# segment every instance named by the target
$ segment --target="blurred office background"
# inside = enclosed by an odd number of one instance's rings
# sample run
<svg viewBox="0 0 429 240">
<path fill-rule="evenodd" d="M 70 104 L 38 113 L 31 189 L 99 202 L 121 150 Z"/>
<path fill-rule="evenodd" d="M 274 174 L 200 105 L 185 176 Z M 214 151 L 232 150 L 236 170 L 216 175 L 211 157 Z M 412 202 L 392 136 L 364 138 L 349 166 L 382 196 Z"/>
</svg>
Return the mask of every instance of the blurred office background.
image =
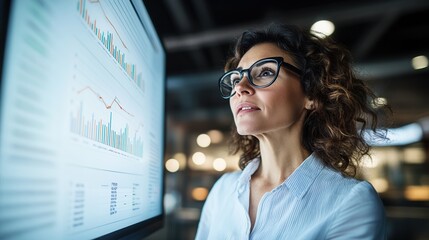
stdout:
<svg viewBox="0 0 429 240">
<path fill-rule="evenodd" d="M 218 93 L 217 81 L 222 72 L 224 62 L 233 40 L 245 29 L 257 29 L 272 22 L 294 23 L 307 29 L 320 20 L 328 20 L 333 24 L 332 35 L 336 40 L 349 48 L 353 54 L 357 70 L 379 96 L 379 101 L 389 103 L 394 111 L 393 122 L 389 127 L 403 130 L 398 137 L 406 137 L 410 140 L 390 146 L 378 146 L 374 148 L 372 161 L 365 161 L 362 177 L 371 182 L 379 193 L 384 203 L 388 219 L 389 239 L 429 239 L 429 134 L 422 134 L 420 130 L 424 128 L 429 132 L 429 70 L 428 66 L 429 48 L 429 0 L 394 0 L 390 1 L 362 0 L 345 1 L 341 0 L 312 1 L 240 0 L 162 0 L 158 1 L 144 1 L 164 43 L 167 53 L 167 134 L 165 167 L 166 173 L 165 205 L 166 213 L 166 224 L 163 230 L 152 235 L 148 239 L 194 239 L 201 209 L 207 195 L 215 181 L 225 172 L 237 170 L 238 156 L 229 156 L 227 143 L 232 122 L 228 101 L 222 100 Z"/>
</svg>

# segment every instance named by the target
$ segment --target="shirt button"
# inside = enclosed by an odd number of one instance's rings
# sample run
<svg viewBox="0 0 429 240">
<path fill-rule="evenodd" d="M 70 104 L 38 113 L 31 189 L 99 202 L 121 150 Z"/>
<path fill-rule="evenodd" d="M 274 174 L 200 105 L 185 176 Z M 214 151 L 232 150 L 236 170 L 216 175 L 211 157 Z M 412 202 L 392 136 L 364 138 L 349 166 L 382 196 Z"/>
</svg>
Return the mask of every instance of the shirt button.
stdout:
<svg viewBox="0 0 429 240">
<path fill-rule="evenodd" d="M 244 184 L 243 186 L 242 184 L 240 187 L 239 185 L 238 193 L 241 194 L 244 192 L 245 188 Z"/>
</svg>

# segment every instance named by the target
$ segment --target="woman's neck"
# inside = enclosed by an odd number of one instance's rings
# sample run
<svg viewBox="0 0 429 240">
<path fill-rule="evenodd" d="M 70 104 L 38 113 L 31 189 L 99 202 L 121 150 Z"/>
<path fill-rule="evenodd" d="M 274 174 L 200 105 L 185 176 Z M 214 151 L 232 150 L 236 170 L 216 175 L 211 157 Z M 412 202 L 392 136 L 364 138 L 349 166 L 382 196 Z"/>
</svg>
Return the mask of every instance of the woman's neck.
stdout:
<svg viewBox="0 0 429 240">
<path fill-rule="evenodd" d="M 252 177 L 254 177 L 273 185 L 279 185 L 290 176 L 293 172 L 310 154 L 302 145 L 299 137 L 284 137 L 284 134 L 277 132 L 273 134 L 265 134 L 261 136 L 258 136 L 261 155 L 261 162 L 259 168 Z"/>
</svg>

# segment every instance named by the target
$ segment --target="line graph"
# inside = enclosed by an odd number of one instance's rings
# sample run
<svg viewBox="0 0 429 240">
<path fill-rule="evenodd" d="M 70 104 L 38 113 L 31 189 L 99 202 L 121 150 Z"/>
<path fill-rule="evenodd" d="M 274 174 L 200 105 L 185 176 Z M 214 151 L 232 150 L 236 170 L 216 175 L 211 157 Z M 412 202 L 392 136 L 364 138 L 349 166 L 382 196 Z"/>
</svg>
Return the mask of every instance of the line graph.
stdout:
<svg viewBox="0 0 429 240">
<path fill-rule="evenodd" d="M 116 104 L 120 109 L 121 110 L 127 114 L 132 117 L 134 117 L 135 116 L 123 108 L 119 100 L 116 96 L 114 97 L 110 104 L 105 101 L 103 97 L 89 86 L 87 86 L 82 89 L 77 91 L 77 94 L 80 94 L 86 91 L 88 91 L 95 95 L 100 101 L 101 102 L 102 102 L 106 109 L 111 109 L 113 105 L 113 104 L 117 103 Z"/>
<path fill-rule="evenodd" d="M 123 106 L 118 97 L 114 96 L 112 101 L 107 101 L 105 97 L 90 86 L 84 86 L 75 91 L 75 97 L 72 102 L 76 102 L 79 104 L 74 106 L 70 116 L 70 128 L 71 132 L 86 138 L 128 153 L 138 157 L 143 157 L 143 151 L 144 125 L 136 119 L 135 115 L 130 112 Z"/>
<path fill-rule="evenodd" d="M 121 42 L 124 47 L 128 50 L 128 49 L 125 43 L 122 39 L 116 28 L 107 15 L 102 5 L 99 0 L 89 0 L 90 3 L 95 3 L 99 4 L 100 7 L 102 11 L 104 16 L 108 22 L 114 30 Z"/>
<path fill-rule="evenodd" d="M 131 80 L 133 82 L 144 92 L 144 86 L 142 69 L 130 60 L 126 53 L 126 52 L 131 53 L 127 46 L 127 45 L 117 30 L 111 19 L 107 14 L 103 6 L 99 0 L 89 0 L 87 6 L 87 0 L 78 0 L 76 9 L 80 17 L 90 30 L 97 38 L 101 44 L 125 72 Z M 97 5 L 100 10 L 98 16 L 100 18 L 94 17 L 93 18 L 88 9 L 88 5 L 92 7 L 92 11 L 96 12 L 95 5 Z M 118 38 L 121 46 L 119 46 L 115 43 Z"/>
</svg>

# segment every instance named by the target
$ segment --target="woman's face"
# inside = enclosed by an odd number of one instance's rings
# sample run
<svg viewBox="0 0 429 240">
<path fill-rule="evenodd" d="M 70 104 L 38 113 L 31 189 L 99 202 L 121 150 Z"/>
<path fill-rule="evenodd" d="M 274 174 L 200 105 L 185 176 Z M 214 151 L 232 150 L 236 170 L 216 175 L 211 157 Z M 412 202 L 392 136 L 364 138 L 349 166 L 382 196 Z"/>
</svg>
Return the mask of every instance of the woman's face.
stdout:
<svg viewBox="0 0 429 240">
<path fill-rule="evenodd" d="M 277 78 L 273 84 L 265 88 L 254 88 L 248 81 L 246 73 L 240 82 L 235 86 L 236 94 L 230 98 L 230 104 L 237 130 L 240 135 L 251 135 L 255 136 L 266 133 L 279 130 L 286 130 L 294 128 L 301 128 L 303 124 L 296 124 L 303 121 L 303 114 L 305 114 L 305 107 L 310 102 L 305 95 L 301 86 L 299 77 L 282 67 L 280 67 L 279 73 Z M 285 51 L 270 43 L 263 43 L 254 46 L 244 54 L 237 67 L 248 69 L 252 64 L 261 59 L 271 57 L 283 57 L 284 61 L 293 65 L 295 64 Z"/>
</svg>

